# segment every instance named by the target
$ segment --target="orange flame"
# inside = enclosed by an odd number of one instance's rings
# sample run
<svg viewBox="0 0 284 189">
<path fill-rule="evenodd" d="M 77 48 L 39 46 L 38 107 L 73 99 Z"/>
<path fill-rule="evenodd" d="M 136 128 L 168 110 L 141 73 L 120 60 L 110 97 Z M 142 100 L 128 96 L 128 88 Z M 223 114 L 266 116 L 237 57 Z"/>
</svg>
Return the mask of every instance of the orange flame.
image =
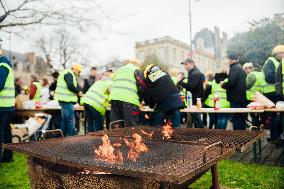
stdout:
<svg viewBox="0 0 284 189">
<path fill-rule="evenodd" d="M 142 138 L 139 134 L 135 133 L 131 136 L 135 139 L 133 142 L 131 142 L 126 139 L 124 139 L 125 143 L 129 148 L 128 157 L 129 160 L 136 162 L 140 154 L 140 153 L 145 152 L 143 153 L 148 152 L 148 147 L 143 143 L 142 142 Z"/>
<path fill-rule="evenodd" d="M 119 149 L 116 154 L 115 152 L 115 148 L 113 147 L 121 147 L 121 145 L 120 143 L 116 143 L 112 145 L 111 144 L 108 136 L 105 134 L 102 138 L 103 144 L 96 149 L 95 148 L 95 153 L 97 156 L 105 161 L 112 163 L 119 162 L 123 162 L 123 157 L 121 152 Z"/>
<path fill-rule="evenodd" d="M 147 136 L 151 139 L 154 134 L 154 132 L 149 133 L 143 130 L 141 130 L 141 134 L 142 133 Z"/>
<path fill-rule="evenodd" d="M 173 130 L 171 122 L 166 122 L 166 123 L 163 127 L 162 125 L 162 129 L 163 139 L 170 139 L 173 133 Z"/>
</svg>

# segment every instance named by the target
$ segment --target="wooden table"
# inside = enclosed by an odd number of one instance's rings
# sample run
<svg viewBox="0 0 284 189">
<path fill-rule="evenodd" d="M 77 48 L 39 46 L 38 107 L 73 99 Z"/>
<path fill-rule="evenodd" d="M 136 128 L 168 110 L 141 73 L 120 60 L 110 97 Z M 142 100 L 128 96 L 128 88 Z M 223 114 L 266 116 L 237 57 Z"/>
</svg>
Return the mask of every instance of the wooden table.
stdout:
<svg viewBox="0 0 284 189">
<path fill-rule="evenodd" d="M 284 109 L 272 108 L 268 108 L 270 109 L 264 109 L 265 112 L 281 112 L 279 113 L 284 112 Z"/>
<path fill-rule="evenodd" d="M 218 110 L 216 110 L 213 108 L 202 108 L 198 110 L 197 108 L 192 108 L 188 109 L 188 108 L 186 109 L 181 109 L 180 112 L 187 113 L 226 113 L 230 114 L 235 113 L 262 113 L 265 111 L 263 110 L 255 110 L 248 108 L 222 108 Z M 153 109 L 145 108 L 141 108 L 140 111 L 143 112 L 154 112 L 154 110 Z"/>
</svg>

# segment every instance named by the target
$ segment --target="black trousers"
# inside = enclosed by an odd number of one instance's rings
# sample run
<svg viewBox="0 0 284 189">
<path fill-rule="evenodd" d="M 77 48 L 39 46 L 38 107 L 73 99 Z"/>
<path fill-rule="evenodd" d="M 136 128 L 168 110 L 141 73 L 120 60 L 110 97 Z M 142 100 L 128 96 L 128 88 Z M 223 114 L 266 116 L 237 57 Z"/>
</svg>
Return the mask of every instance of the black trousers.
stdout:
<svg viewBox="0 0 284 189">
<path fill-rule="evenodd" d="M 12 119 L 13 113 L 14 112 L 8 111 L 0 111 L 0 161 L 7 162 L 11 160 L 12 158 L 12 151 L 10 150 L 4 149 L 3 151 L 2 146 L 2 145 L 8 143 L 12 143 L 12 137 L 10 124 Z"/>
<path fill-rule="evenodd" d="M 117 101 L 113 100 L 112 102 L 111 100 L 111 113 L 110 117 L 111 121 L 124 120 L 125 122 L 126 127 L 130 127 L 139 125 L 139 107 L 133 104 L 127 102 Z"/>
</svg>

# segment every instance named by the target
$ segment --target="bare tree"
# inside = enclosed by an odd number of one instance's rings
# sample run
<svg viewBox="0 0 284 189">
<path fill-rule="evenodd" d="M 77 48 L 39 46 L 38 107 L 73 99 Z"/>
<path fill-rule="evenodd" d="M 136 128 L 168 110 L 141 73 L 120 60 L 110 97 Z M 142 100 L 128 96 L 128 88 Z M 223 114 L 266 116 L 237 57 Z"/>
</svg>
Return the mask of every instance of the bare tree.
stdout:
<svg viewBox="0 0 284 189">
<path fill-rule="evenodd" d="M 62 65 L 64 69 L 66 68 L 72 59 L 76 51 L 76 47 L 75 38 L 69 33 L 65 30 L 59 30 L 58 33 L 58 37 L 57 39 L 58 43 L 58 47 L 57 51 L 59 52 L 59 61 L 61 65 Z"/>
<path fill-rule="evenodd" d="M 54 41 L 53 37 L 47 38 L 45 36 L 41 36 L 38 40 L 35 41 L 35 46 L 39 51 L 45 58 L 47 65 L 50 66 L 51 69 L 53 69 L 53 67 L 52 58 L 50 58 L 54 55 L 53 52 L 54 54 L 53 48 L 54 50 Z"/>
<path fill-rule="evenodd" d="M 83 45 L 77 41 L 77 37 L 68 30 L 63 29 L 59 29 L 57 30 L 56 30 L 47 37 L 43 36 L 36 40 L 34 45 L 40 53 L 41 55 L 45 57 L 46 61 L 51 68 L 52 69 L 56 69 L 56 67 L 61 67 L 65 69 L 73 63 L 77 62 L 83 65 L 87 65 L 89 62 L 88 50 L 86 49 L 84 45 Z"/>
<path fill-rule="evenodd" d="M 4 31 L 8 32 L 7 28 L 13 28 L 13 32 L 24 29 L 30 26 L 41 24 L 42 25 L 63 25 L 68 26 L 75 27 L 81 31 L 85 31 L 91 28 L 97 31 L 101 31 L 103 27 L 107 25 L 110 21 L 110 17 L 108 13 L 94 0 L 0 0 L 0 31 Z"/>
</svg>

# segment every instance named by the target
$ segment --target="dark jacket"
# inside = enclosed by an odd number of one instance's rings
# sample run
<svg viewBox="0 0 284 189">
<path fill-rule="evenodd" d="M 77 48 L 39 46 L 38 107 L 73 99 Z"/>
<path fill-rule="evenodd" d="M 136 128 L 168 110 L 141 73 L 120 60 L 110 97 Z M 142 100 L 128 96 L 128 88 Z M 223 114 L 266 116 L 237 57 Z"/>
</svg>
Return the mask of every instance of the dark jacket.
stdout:
<svg viewBox="0 0 284 189">
<path fill-rule="evenodd" d="M 6 67 L 2 66 L 0 68 L 0 91 L 3 90 L 6 82 L 7 77 L 9 73 L 9 71 Z M 12 66 L 9 60 L 4 56 L 0 56 L 0 61 L 1 63 L 5 63 L 9 65 L 11 68 Z M 15 107 L 13 106 L 11 107 L 0 107 L 0 111 L 14 111 L 15 109 Z"/>
<path fill-rule="evenodd" d="M 275 86 L 277 95 L 280 95 L 282 98 L 284 94 L 283 95 L 283 90 L 282 86 L 283 80 L 282 65 L 282 63 L 280 64 L 279 65 L 276 71 L 275 82 Z"/>
<path fill-rule="evenodd" d="M 265 78 L 265 81 L 269 84 L 274 84 L 275 82 L 275 77 L 276 69 L 273 62 L 274 61 L 268 60 L 266 64 L 264 65 L 263 70 Z"/>
<path fill-rule="evenodd" d="M 229 102 L 244 103 L 248 102 L 247 101 L 246 96 L 246 74 L 241 65 L 237 62 L 238 63 L 231 64 L 228 78 L 228 82 L 225 82 L 222 87 L 227 90 L 227 98 Z"/>
<path fill-rule="evenodd" d="M 83 93 L 86 93 L 91 86 L 95 83 L 96 79 L 96 77 L 89 76 L 89 78 L 88 79 L 84 79 Z"/>
<path fill-rule="evenodd" d="M 150 106 L 151 108 L 155 108 L 155 111 L 160 112 L 165 112 L 171 110 L 175 108 L 179 108 L 183 107 L 183 104 L 181 99 L 179 95 L 179 91 L 178 89 L 171 78 L 168 73 L 164 72 L 161 72 L 159 78 L 155 80 L 151 80 L 149 79 L 149 75 L 157 73 L 161 69 L 156 66 L 155 66 L 151 69 L 150 69 L 145 80 L 146 85 L 146 89 L 145 104 Z"/>
<path fill-rule="evenodd" d="M 72 92 L 76 94 L 78 94 L 80 90 L 79 91 L 79 86 L 76 87 L 73 82 L 73 75 L 70 73 L 68 73 L 64 75 L 64 81 L 66 82 L 68 89 Z"/>
<path fill-rule="evenodd" d="M 193 69 L 188 72 L 188 80 L 187 82 L 183 82 L 182 80 L 178 82 L 178 86 L 179 85 L 183 88 L 184 88 L 192 93 L 193 104 L 196 104 L 197 98 L 202 98 L 203 96 L 204 89 L 203 86 L 204 79 L 205 79 L 203 74 L 201 73 L 197 67 L 194 67 Z"/>
<path fill-rule="evenodd" d="M 50 95 L 49 99 L 52 100 L 54 100 L 54 93 L 56 89 L 57 81 L 56 79 L 55 81 L 51 83 L 49 87 Z"/>
</svg>

